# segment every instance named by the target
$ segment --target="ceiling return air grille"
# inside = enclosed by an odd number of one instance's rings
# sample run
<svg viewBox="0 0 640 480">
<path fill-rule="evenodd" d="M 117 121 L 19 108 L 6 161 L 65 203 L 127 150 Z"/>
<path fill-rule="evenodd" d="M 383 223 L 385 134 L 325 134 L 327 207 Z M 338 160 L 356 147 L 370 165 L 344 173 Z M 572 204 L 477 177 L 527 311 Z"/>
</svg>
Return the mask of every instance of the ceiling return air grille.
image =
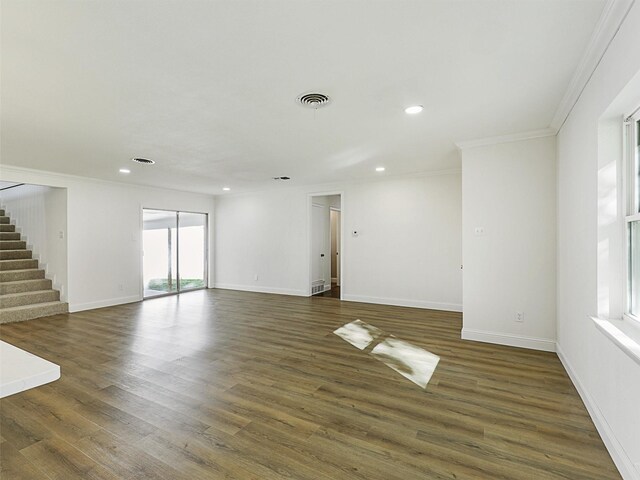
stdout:
<svg viewBox="0 0 640 480">
<path fill-rule="evenodd" d="M 302 94 L 297 97 L 296 101 L 301 105 L 308 108 L 317 109 L 328 105 L 331 103 L 331 99 L 326 95 L 321 93 L 313 92 Z"/>
<path fill-rule="evenodd" d="M 144 158 L 140 158 L 136 157 L 137 158 L 132 158 L 132 161 L 141 164 L 148 165 L 155 164 L 155 161 L 153 160 L 148 159 Z"/>
</svg>

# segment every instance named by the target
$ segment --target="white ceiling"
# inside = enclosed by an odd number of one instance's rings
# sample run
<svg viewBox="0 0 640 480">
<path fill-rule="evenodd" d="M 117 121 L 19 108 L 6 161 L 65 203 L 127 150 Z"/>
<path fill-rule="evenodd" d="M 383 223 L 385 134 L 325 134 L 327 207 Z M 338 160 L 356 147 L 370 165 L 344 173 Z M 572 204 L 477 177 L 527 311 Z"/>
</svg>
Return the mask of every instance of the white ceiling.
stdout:
<svg viewBox="0 0 640 480">
<path fill-rule="evenodd" d="M 2 0 L 1 156 L 5 164 L 135 183 L 218 194 L 225 185 L 235 192 L 283 186 L 270 177 L 288 174 L 293 185 L 320 183 L 460 167 L 454 141 L 515 133 L 548 127 L 603 11 L 605 0 L 466 0 L 420 1 L 387 0 L 130 1 Z M 315 112 L 295 104 L 297 94 L 314 90 L 330 95 L 334 103 Z M 131 163 L 131 156 L 150 157 L 158 162 L 152 168 Z M 402 109 L 410 104 L 424 104 L 425 110 L 421 115 L 407 116 Z M 133 170 L 127 177 L 117 173 L 122 166 Z M 379 164 L 387 168 L 383 175 L 373 170 Z"/>
</svg>

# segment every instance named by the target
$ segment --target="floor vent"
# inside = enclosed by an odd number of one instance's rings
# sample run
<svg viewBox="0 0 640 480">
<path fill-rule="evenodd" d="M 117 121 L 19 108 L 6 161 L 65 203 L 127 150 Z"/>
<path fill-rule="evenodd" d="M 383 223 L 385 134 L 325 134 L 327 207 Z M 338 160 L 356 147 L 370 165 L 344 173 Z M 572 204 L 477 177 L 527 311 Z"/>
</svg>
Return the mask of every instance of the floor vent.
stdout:
<svg viewBox="0 0 640 480">
<path fill-rule="evenodd" d="M 323 280 L 319 280 L 312 283 L 312 295 L 315 295 L 319 293 L 323 293 L 324 291 L 324 282 Z"/>
</svg>

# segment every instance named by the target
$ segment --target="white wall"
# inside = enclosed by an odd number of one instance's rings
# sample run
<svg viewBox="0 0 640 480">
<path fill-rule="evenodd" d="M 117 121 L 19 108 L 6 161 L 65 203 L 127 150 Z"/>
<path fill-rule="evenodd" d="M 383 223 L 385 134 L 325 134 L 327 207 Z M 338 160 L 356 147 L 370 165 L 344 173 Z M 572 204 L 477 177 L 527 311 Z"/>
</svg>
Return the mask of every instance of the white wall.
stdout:
<svg viewBox="0 0 640 480">
<path fill-rule="evenodd" d="M 606 150 L 607 137 L 598 137 L 608 129 L 607 118 L 615 115 L 612 104 L 633 78 L 634 84 L 632 90 L 635 103 L 627 103 L 626 109 L 640 104 L 640 47 L 640 1 L 635 3 L 558 136 L 558 352 L 582 396 L 608 448 L 625 479 L 640 479 L 640 367 L 595 326 L 588 316 L 599 314 L 618 315 L 620 294 L 615 271 L 616 251 L 623 245 L 606 225 L 599 225 L 598 221 L 607 219 L 606 196 L 613 200 L 608 221 L 617 224 L 616 194 L 607 191 L 603 176 L 616 175 L 615 158 L 606 158 L 600 153 Z M 617 102 L 619 121 L 625 107 Z M 609 260 L 602 258 L 603 250 L 610 251 Z M 604 250 L 606 238 L 611 240 Z M 624 271 L 618 268 L 618 276 Z"/>
<path fill-rule="evenodd" d="M 462 149 L 463 218 L 463 338 L 474 340 L 554 351 L 556 333 L 556 172 L 555 136 Z M 523 322 L 516 322 L 516 312 L 523 312 Z"/>
<path fill-rule="evenodd" d="M 12 221 L 16 226 L 16 231 L 21 232 L 21 238 L 27 242 L 27 247 L 33 251 L 33 257 L 39 260 L 41 268 L 45 270 L 46 278 L 51 279 L 55 289 L 60 291 L 62 301 L 67 301 L 67 193 L 65 188 L 54 188 L 35 185 L 21 185 L 0 192 L 0 205 L 4 206 Z"/>
<path fill-rule="evenodd" d="M 342 293 L 345 300 L 413 306 L 461 311 L 461 179 L 459 171 L 445 174 L 390 178 L 367 182 L 304 188 L 291 188 L 245 195 L 221 196 L 216 199 L 216 247 L 215 269 L 216 287 L 304 295 L 308 295 L 309 276 L 309 194 L 342 192 L 343 237 L 342 266 Z M 360 232 L 356 238 L 350 234 L 353 230 Z"/>
<path fill-rule="evenodd" d="M 212 226 L 214 200 L 212 196 L 122 184 L 38 171 L 3 165 L 0 174 L 2 180 L 67 188 L 68 300 L 71 312 L 140 300 L 142 296 L 141 223 L 142 207 L 208 213 Z M 209 272 L 210 271 L 213 255 L 209 255 Z M 212 251 L 212 235 L 210 235 L 210 251 Z"/>
</svg>

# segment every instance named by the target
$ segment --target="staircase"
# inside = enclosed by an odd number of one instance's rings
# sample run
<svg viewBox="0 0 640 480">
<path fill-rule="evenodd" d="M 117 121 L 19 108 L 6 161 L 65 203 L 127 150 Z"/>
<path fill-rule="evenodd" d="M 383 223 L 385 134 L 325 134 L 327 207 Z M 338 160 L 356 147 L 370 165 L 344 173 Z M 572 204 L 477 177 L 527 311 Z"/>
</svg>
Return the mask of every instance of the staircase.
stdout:
<svg viewBox="0 0 640 480">
<path fill-rule="evenodd" d="M 26 242 L 20 239 L 20 233 L 15 233 L 15 225 L 10 224 L 10 218 L 5 215 L 5 210 L 0 209 L 0 324 L 21 321 L 68 312 L 68 304 L 60 301 L 60 291 L 53 290 L 51 280 L 45 279 L 45 272 L 38 265 L 38 260 L 32 258 L 32 251 L 26 249 Z"/>
</svg>

